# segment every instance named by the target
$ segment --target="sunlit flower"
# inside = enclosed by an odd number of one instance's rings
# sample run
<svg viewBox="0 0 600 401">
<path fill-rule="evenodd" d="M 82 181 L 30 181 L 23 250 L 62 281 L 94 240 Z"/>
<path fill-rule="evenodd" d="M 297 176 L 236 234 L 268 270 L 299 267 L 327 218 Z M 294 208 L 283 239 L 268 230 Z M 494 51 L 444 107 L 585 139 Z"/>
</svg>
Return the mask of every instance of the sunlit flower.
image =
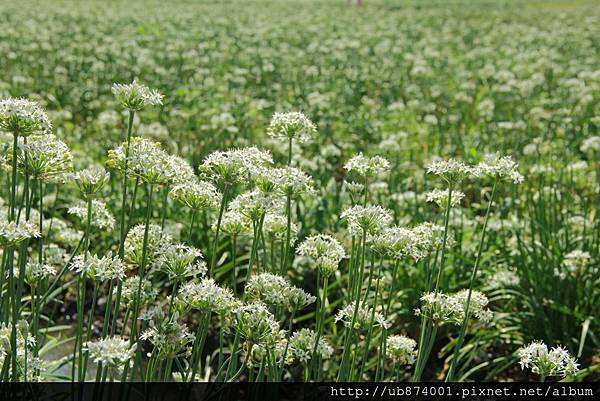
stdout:
<svg viewBox="0 0 600 401">
<path fill-rule="evenodd" d="M 197 211 L 206 208 L 216 208 L 219 206 L 222 196 L 210 182 L 194 180 L 194 181 L 174 186 L 170 191 L 169 195 L 175 200 L 188 207 L 193 210 Z"/>
<path fill-rule="evenodd" d="M 87 198 L 92 197 L 100 191 L 109 180 L 109 175 L 103 167 L 94 166 L 72 173 L 70 176 L 75 182 L 83 195 Z"/>
<path fill-rule="evenodd" d="M 42 236 L 36 225 L 31 223 L 22 221 L 18 223 L 10 222 L 3 218 L 0 222 L 0 246 L 14 246 L 25 240 L 32 238 L 38 238 Z"/>
<path fill-rule="evenodd" d="M 103 201 L 94 198 L 91 203 L 91 225 L 100 229 L 109 228 L 109 229 L 113 228 L 115 221 L 114 217 L 108 209 Z M 68 213 L 77 216 L 85 224 L 87 224 L 87 206 L 84 202 L 80 202 L 75 206 L 73 206 L 68 209 Z"/>
<path fill-rule="evenodd" d="M 352 235 L 357 236 L 365 234 L 370 235 L 374 235 L 378 233 L 386 227 L 390 225 L 392 221 L 392 217 L 390 211 L 378 205 L 370 205 L 366 206 L 356 205 L 341 212 L 340 218 L 347 221 L 348 226 L 348 230 Z"/>
<path fill-rule="evenodd" d="M 517 353 L 519 360 L 522 369 L 529 368 L 534 373 L 544 377 L 558 376 L 565 377 L 571 376 L 578 372 L 579 368 L 575 358 L 571 356 L 567 350 L 560 346 L 554 347 L 549 350 L 547 346 L 542 341 L 534 341 L 528 345 L 519 349 Z"/>
<path fill-rule="evenodd" d="M 109 376 L 114 377 L 123 372 L 124 368 L 130 364 L 135 355 L 137 344 L 131 345 L 129 340 L 125 340 L 119 336 L 116 336 L 85 343 L 85 348 L 95 363 L 100 364 L 109 370 Z"/>
<path fill-rule="evenodd" d="M 435 203 L 437 205 L 442 209 L 446 209 L 448 204 L 448 191 L 438 189 L 434 189 L 426 194 L 426 201 Z M 452 207 L 459 205 L 465 196 L 464 192 L 458 191 L 452 191 L 450 205 Z"/>
<path fill-rule="evenodd" d="M 524 178 L 518 171 L 518 164 L 514 162 L 510 156 L 501 156 L 497 154 L 490 154 L 486 155 L 485 160 L 477 165 L 476 169 L 481 173 L 513 181 L 516 184 L 523 182 Z"/>
<path fill-rule="evenodd" d="M 130 84 L 120 84 L 114 83 L 112 87 L 112 92 L 119 102 L 121 106 L 129 110 L 138 111 L 149 105 L 162 105 L 163 96 L 158 91 L 149 89 L 148 87 L 140 84 L 135 80 Z"/>
<path fill-rule="evenodd" d="M 198 250 L 192 247 L 182 244 L 167 244 L 158 251 L 158 255 L 153 264 L 158 270 L 166 273 L 170 280 L 176 280 L 180 281 L 189 276 L 201 276 L 205 274 L 207 269 L 206 264 L 202 259 L 202 253 Z"/>
<path fill-rule="evenodd" d="M 291 139 L 295 139 L 301 142 L 307 142 L 313 138 L 316 134 L 316 127 L 302 112 L 289 112 L 285 113 L 274 113 L 267 130 L 267 134 L 274 137 L 286 138 Z"/>
<path fill-rule="evenodd" d="M 50 121 L 45 111 L 35 102 L 26 99 L 18 98 L 7 98 L 0 101 L 0 130 L 9 132 L 23 136 L 28 136 L 37 133 L 43 133 L 47 134 L 51 132 L 52 126 Z"/>
<path fill-rule="evenodd" d="M 344 169 L 350 173 L 353 173 L 362 178 L 370 177 L 374 177 L 390 169 L 390 163 L 384 158 L 380 156 L 367 157 L 360 153 L 348 160 L 344 166 Z"/>
<path fill-rule="evenodd" d="M 372 322 L 377 325 L 384 328 L 388 328 L 389 324 L 381 313 L 368 306 L 365 302 L 361 302 L 357 309 L 356 301 L 353 301 L 338 311 L 335 317 L 335 321 L 336 323 L 341 321 L 347 327 L 352 327 L 355 329 L 368 329 Z"/>
<path fill-rule="evenodd" d="M 214 280 L 210 278 L 205 278 L 198 282 L 188 282 L 183 285 L 179 292 L 178 297 L 179 302 L 189 308 L 207 312 L 215 313 L 220 315 L 232 312 L 237 305 L 231 289 L 219 287 Z"/>
<path fill-rule="evenodd" d="M 328 235 L 322 234 L 318 234 L 306 238 L 297 248 L 297 253 L 302 256 L 305 256 L 311 259 L 315 269 L 320 270 L 322 275 L 327 276 L 337 270 L 340 261 L 346 257 L 345 251 L 341 244 L 334 238 Z"/>
<path fill-rule="evenodd" d="M 462 290 L 454 294 L 449 295 L 441 292 L 432 292 L 424 294 L 421 298 L 422 307 L 416 310 L 416 315 L 422 315 L 438 323 L 449 323 L 459 325 L 463 324 L 468 294 L 468 290 Z M 491 311 L 486 307 L 489 302 L 486 296 L 478 291 L 472 291 L 470 300 L 469 315 L 473 316 L 484 323 L 490 322 L 493 316 Z"/>
<path fill-rule="evenodd" d="M 32 178 L 46 182 L 50 182 L 59 177 L 61 177 L 72 170 L 72 155 L 70 150 L 66 144 L 51 134 L 46 135 L 33 135 L 21 141 L 19 146 L 23 152 L 19 156 L 19 165 L 22 170 L 26 169 Z"/>
<path fill-rule="evenodd" d="M 392 335 L 387 338 L 387 355 L 396 363 L 400 365 L 414 365 L 417 354 L 416 346 L 417 346 L 416 341 L 408 337 L 401 335 Z"/>
</svg>

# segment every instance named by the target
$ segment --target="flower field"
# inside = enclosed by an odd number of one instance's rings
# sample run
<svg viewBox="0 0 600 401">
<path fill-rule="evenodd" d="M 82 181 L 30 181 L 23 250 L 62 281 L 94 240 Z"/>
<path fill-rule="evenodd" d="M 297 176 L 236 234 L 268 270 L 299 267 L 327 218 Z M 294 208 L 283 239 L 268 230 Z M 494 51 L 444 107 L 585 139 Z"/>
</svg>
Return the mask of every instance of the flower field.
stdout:
<svg viewBox="0 0 600 401">
<path fill-rule="evenodd" d="M 5 0 L 0 7 L 0 381 L 192 382 L 447 381 L 596 381 L 600 373 L 600 3 L 590 0 L 548 1 L 451 1 L 341 0 L 174 1 L 32 2 Z"/>
</svg>

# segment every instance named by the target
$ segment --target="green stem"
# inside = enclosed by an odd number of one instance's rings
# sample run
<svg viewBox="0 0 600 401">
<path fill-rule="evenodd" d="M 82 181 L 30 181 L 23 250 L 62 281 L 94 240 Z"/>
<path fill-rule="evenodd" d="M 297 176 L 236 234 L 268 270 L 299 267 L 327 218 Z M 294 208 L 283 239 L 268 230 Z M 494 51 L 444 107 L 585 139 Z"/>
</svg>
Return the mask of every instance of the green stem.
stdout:
<svg viewBox="0 0 600 401">
<path fill-rule="evenodd" d="M 228 191 L 228 187 L 229 186 L 225 185 L 221 202 L 219 212 L 217 224 L 213 241 L 211 256 L 211 261 L 207 276 L 210 278 L 214 269 L 216 265 L 216 256 L 217 251 L 221 225 L 224 211 L 227 204 Z"/>
<path fill-rule="evenodd" d="M 479 243 L 477 257 L 474 266 L 472 270 L 468 289 L 468 293 L 465 308 L 465 316 L 461 328 L 458 340 L 455 347 L 448 373 L 445 380 L 446 382 L 450 382 L 454 380 L 454 375 L 460 350 L 463 344 L 467 328 L 470 315 L 470 304 L 473 286 L 480 263 L 485 237 L 486 230 L 492 205 L 496 190 L 497 182 L 497 178 L 495 178 L 489 202 L 487 207 Z"/>
</svg>

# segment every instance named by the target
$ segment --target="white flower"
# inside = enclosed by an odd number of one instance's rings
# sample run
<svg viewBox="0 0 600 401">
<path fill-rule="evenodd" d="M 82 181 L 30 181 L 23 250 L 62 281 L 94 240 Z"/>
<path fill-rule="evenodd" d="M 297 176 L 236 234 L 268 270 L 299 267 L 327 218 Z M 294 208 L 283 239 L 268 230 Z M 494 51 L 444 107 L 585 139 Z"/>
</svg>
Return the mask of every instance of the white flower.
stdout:
<svg viewBox="0 0 600 401">
<path fill-rule="evenodd" d="M 188 207 L 193 210 L 197 211 L 206 208 L 217 208 L 220 204 L 222 195 L 217 190 L 211 182 L 195 180 L 194 181 L 176 185 L 171 190 L 169 194 L 173 199 Z"/>
<path fill-rule="evenodd" d="M 47 134 L 51 132 L 52 128 L 51 122 L 43 109 L 36 103 L 27 99 L 15 98 L 0 99 L 0 131 L 6 131 L 23 136 L 28 136 L 37 133 L 43 133 Z"/>
<path fill-rule="evenodd" d="M 239 306 L 235 311 L 235 328 L 242 338 L 256 344 L 264 343 L 267 338 L 275 333 L 279 333 L 279 325 L 274 316 L 262 303 L 252 303 Z"/>
<path fill-rule="evenodd" d="M 116 220 L 107 208 L 105 203 L 101 200 L 93 199 L 91 205 L 91 225 L 100 229 L 108 228 L 112 229 Z M 76 216 L 82 220 L 83 224 L 87 224 L 87 204 L 81 201 L 75 206 L 73 206 L 68 209 L 68 213 Z"/>
<path fill-rule="evenodd" d="M 288 112 L 286 113 L 275 113 L 270 122 L 267 132 L 268 135 L 275 137 L 294 139 L 298 140 L 300 142 L 307 142 L 313 138 L 316 134 L 316 127 L 303 113 L 297 112 Z"/>
<path fill-rule="evenodd" d="M 33 178 L 49 182 L 58 178 L 62 178 L 64 175 L 72 170 L 72 155 L 67 145 L 51 134 L 47 135 L 33 135 L 25 139 L 21 140 L 19 146 L 23 152 L 18 157 L 19 163 L 22 170 L 26 170 Z"/>
<path fill-rule="evenodd" d="M 334 238 L 328 235 L 322 234 L 318 234 L 306 238 L 297 248 L 297 254 L 311 258 L 315 268 L 321 271 L 324 276 L 327 276 L 337 270 L 340 261 L 346 257 L 345 251 L 341 244 Z"/>
<path fill-rule="evenodd" d="M 87 198 L 91 197 L 100 191 L 109 180 L 109 175 L 104 168 L 97 166 L 93 166 L 86 169 L 72 173 L 69 177 L 74 180 L 83 195 Z"/>
<path fill-rule="evenodd" d="M 357 310 L 356 305 L 356 301 L 353 301 L 338 311 L 335 317 L 335 321 L 336 323 L 340 321 L 347 327 L 352 327 L 352 323 L 354 329 L 366 329 L 370 327 L 372 323 L 387 329 L 389 326 L 384 317 L 380 312 L 375 311 L 364 302 L 360 303 Z"/>
<path fill-rule="evenodd" d="M 263 151 L 255 147 L 236 149 L 225 151 L 216 151 L 207 156 L 200 167 L 200 171 L 217 184 L 232 185 L 238 182 L 246 183 L 250 177 L 254 176 L 264 168 L 273 164 L 272 156 L 267 151 Z"/>
<path fill-rule="evenodd" d="M 114 336 L 92 342 L 85 343 L 85 348 L 95 363 L 100 364 L 109 369 L 112 375 L 121 373 L 125 366 L 129 365 L 132 359 L 134 358 L 137 345 L 135 342 L 131 347 L 130 341 L 124 339 L 119 336 Z"/>
<path fill-rule="evenodd" d="M 38 227 L 34 224 L 27 222 L 16 223 L 7 221 L 7 219 L 2 219 L 0 222 L 0 245 L 5 247 L 8 246 L 13 246 L 29 238 L 37 238 L 41 237 L 41 233 L 38 231 Z"/>
<path fill-rule="evenodd" d="M 392 217 L 391 212 L 378 205 L 368 205 L 365 207 L 361 205 L 356 205 L 341 212 L 340 218 L 347 221 L 348 226 L 348 230 L 352 235 L 357 236 L 363 235 L 365 233 L 368 235 L 374 235 L 378 233 L 386 227 L 390 225 L 392 221 Z"/>
<path fill-rule="evenodd" d="M 435 189 L 426 193 L 426 201 L 435 203 L 437 205 L 442 209 L 446 209 L 448 202 L 448 191 L 439 189 Z M 465 196 L 464 192 L 458 191 L 452 191 L 450 206 L 453 207 L 459 205 Z"/>
<path fill-rule="evenodd" d="M 290 337 L 289 344 L 289 351 L 293 357 L 303 364 L 306 364 L 312 357 L 314 349 L 315 351 L 316 334 L 312 329 L 303 328 L 296 332 Z M 321 356 L 322 359 L 329 359 L 333 353 L 333 349 L 329 343 L 322 337 L 321 337 L 316 348 L 316 353 Z"/>
<path fill-rule="evenodd" d="M 205 278 L 198 282 L 188 282 L 183 285 L 178 295 L 179 302 L 189 308 L 207 312 L 212 312 L 220 315 L 230 313 L 237 306 L 237 302 L 234 297 L 230 289 L 224 288 L 217 285 L 213 279 Z"/>
<path fill-rule="evenodd" d="M 354 173 L 360 177 L 364 178 L 367 177 L 373 177 L 378 175 L 383 172 L 390 170 L 390 163 L 384 158 L 380 156 L 367 157 L 360 153 L 353 157 L 346 162 L 343 168 L 350 173 Z"/>
<path fill-rule="evenodd" d="M 450 159 L 446 160 L 437 160 L 430 163 L 427 167 L 427 172 L 439 176 L 448 182 L 457 182 L 470 175 L 479 175 L 479 171 L 476 169 L 464 163 L 454 159 Z"/>
<path fill-rule="evenodd" d="M 122 280 L 126 277 L 125 274 L 126 269 L 125 265 L 118 256 L 114 256 L 110 253 L 102 257 L 88 253 L 85 255 L 79 255 L 74 258 L 69 266 L 69 270 L 73 270 L 93 280 L 97 280 L 101 282 L 109 280 Z"/>
<path fill-rule="evenodd" d="M 495 289 L 518 286 L 520 281 L 519 277 L 513 272 L 509 270 L 499 270 L 489 277 L 489 283 L 488 285 L 490 289 Z"/>
<path fill-rule="evenodd" d="M 416 348 L 417 344 L 416 341 L 408 337 L 401 335 L 390 335 L 387 340 L 387 355 L 398 364 L 403 365 L 414 365 L 417 354 Z"/>
<path fill-rule="evenodd" d="M 135 80 L 130 84 L 120 84 L 114 83 L 111 90 L 114 95 L 123 107 L 130 110 L 136 111 L 140 110 L 149 105 L 162 105 L 163 96 L 158 91 L 149 89 L 148 87 L 140 84 Z"/>
<path fill-rule="evenodd" d="M 263 273 L 251 277 L 245 288 L 245 294 L 251 300 L 256 301 L 260 301 L 268 305 L 276 307 L 282 307 L 291 312 L 301 309 L 315 302 L 316 298 L 299 288 L 293 286 L 283 277 L 267 273 Z"/>
<path fill-rule="evenodd" d="M 501 156 L 497 154 L 488 154 L 485 158 L 476 168 L 480 173 L 498 177 L 503 179 L 507 179 L 512 181 L 516 184 L 523 182 L 524 178 L 518 171 L 518 164 L 515 163 L 510 156 Z"/>
<path fill-rule="evenodd" d="M 589 252 L 579 250 L 575 250 L 570 252 L 564 256 L 564 265 L 573 275 L 577 275 L 583 273 L 591 258 L 591 256 Z"/>
<path fill-rule="evenodd" d="M 167 244 L 158 251 L 158 255 L 153 264 L 157 269 L 166 273 L 170 280 L 176 280 L 180 281 L 187 277 L 197 275 L 201 276 L 205 274 L 207 269 L 204 261 L 198 259 L 202 259 L 202 253 L 198 250 L 192 247 L 182 244 Z"/>
<path fill-rule="evenodd" d="M 585 153 L 592 152 L 600 152 L 600 136 L 592 136 L 587 138 L 582 142 L 582 143 L 580 147 L 581 152 Z"/>
<path fill-rule="evenodd" d="M 529 368 L 534 373 L 544 377 L 557 376 L 566 377 L 571 376 L 579 370 L 575 358 L 572 357 L 567 350 L 560 346 L 554 347 L 549 350 L 543 342 L 539 341 L 535 341 L 520 349 L 516 352 L 520 360 L 519 363 L 522 369 Z"/>
<path fill-rule="evenodd" d="M 467 302 L 468 290 L 464 289 L 454 294 L 447 294 L 440 292 L 432 292 L 424 294 L 421 298 L 422 305 L 421 309 L 416 310 L 416 315 L 422 315 L 438 323 L 449 323 L 459 325 L 463 323 L 465 316 L 465 310 Z M 492 312 L 486 308 L 489 301 L 485 295 L 478 291 L 472 291 L 470 301 L 469 314 L 475 317 L 484 323 L 490 322 L 492 318 Z"/>
<path fill-rule="evenodd" d="M 126 141 L 116 148 L 109 150 L 109 154 L 107 164 L 108 168 L 113 168 L 127 175 L 132 178 L 138 178 L 144 182 L 154 185 L 164 185 L 172 182 L 173 169 L 168 166 L 174 161 L 170 157 L 161 147 L 160 143 L 143 138 L 135 137 L 130 140 L 129 147 Z"/>
</svg>

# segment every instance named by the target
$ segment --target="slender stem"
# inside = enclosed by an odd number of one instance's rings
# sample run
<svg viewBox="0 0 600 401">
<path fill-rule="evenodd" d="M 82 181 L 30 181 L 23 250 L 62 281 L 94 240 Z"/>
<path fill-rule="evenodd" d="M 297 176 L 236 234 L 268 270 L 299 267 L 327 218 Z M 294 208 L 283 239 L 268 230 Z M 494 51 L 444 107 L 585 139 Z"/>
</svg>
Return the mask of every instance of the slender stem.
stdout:
<svg viewBox="0 0 600 401">
<path fill-rule="evenodd" d="M 440 264 L 438 268 L 438 273 L 435 287 L 434 292 L 438 291 L 444 266 L 446 249 L 446 245 L 448 234 L 449 219 L 451 206 L 451 202 L 453 189 L 453 183 L 451 182 L 448 187 L 448 194 L 445 215 L 444 229 L 442 245 L 440 261 Z"/>
<path fill-rule="evenodd" d="M 458 340 L 455 346 L 453 355 L 447 376 L 446 376 L 445 382 L 450 382 L 454 380 L 455 369 L 456 369 L 459 352 L 463 344 L 470 316 L 470 304 L 473 286 L 480 263 L 485 237 L 486 230 L 489 218 L 491 208 L 496 190 L 497 182 L 497 176 L 494 181 L 491 195 L 488 204 L 481 233 L 477 256 L 474 266 L 472 270 L 468 289 L 468 293 L 465 308 L 465 316 L 460 331 Z"/>
<path fill-rule="evenodd" d="M 139 281 L 135 299 L 131 325 L 131 344 L 132 346 L 134 341 L 138 341 L 133 369 L 132 370 L 131 380 L 132 380 L 139 360 L 140 358 L 136 355 L 141 353 L 141 341 L 137 335 L 137 323 L 139 312 L 142 283 L 145 277 L 145 273 L 147 260 L 147 253 L 150 221 L 152 214 L 152 197 L 154 189 L 154 185 L 150 183 L 147 195 L 147 211 L 146 215 L 142 253 L 142 258 L 139 273 Z M 124 374 L 127 375 L 127 365 Z"/>
<path fill-rule="evenodd" d="M 188 234 L 188 243 L 191 244 L 192 244 L 192 237 L 194 226 L 195 221 L 196 211 L 194 208 L 191 213 L 191 217 L 190 226 Z"/>
<path fill-rule="evenodd" d="M 228 192 L 229 187 L 226 183 L 224 189 L 220 206 L 217 224 L 213 241 L 211 256 L 211 260 L 210 265 L 207 276 L 210 278 L 215 267 L 216 263 L 216 253 L 217 253 L 219 237 L 223 214 L 227 204 Z"/>
<path fill-rule="evenodd" d="M 286 200 L 286 215 L 287 219 L 286 236 L 285 249 L 281 265 L 281 269 L 280 274 L 283 276 L 286 272 L 290 252 L 291 230 L 291 193 L 288 193 Z M 290 150 L 291 148 L 291 139 L 290 141 Z"/>
</svg>

